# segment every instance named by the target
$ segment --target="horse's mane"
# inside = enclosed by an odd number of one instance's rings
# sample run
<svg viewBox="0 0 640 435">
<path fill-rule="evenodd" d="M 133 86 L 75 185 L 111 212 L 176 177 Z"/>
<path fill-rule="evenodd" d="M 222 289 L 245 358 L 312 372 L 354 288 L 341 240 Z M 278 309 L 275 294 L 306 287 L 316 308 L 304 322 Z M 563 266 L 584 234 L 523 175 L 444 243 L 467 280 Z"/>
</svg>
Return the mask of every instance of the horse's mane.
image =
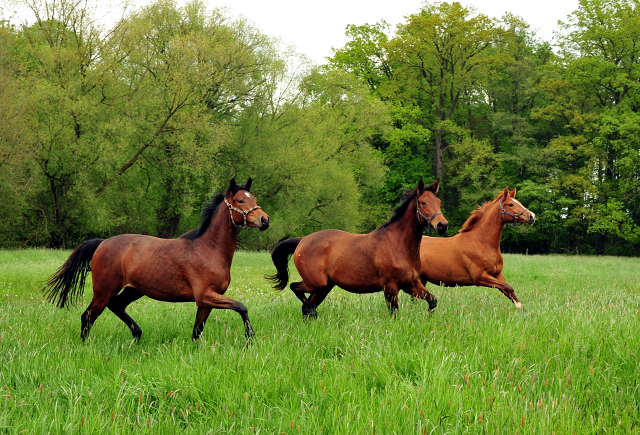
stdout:
<svg viewBox="0 0 640 435">
<path fill-rule="evenodd" d="M 459 231 L 459 233 L 469 232 L 475 227 L 485 214 L 488 208 L 496 202 L 498 198 L 491 201 L 488 201 L 479 206 L 472 212 L 470 216 Z"/>
<path fill-rule="evenodd" d="M 378 229 L 383 229 L 389 226 L 400 219 L 403 216 L 412 200 L 417 196 L 417 189 L 412 188 L 410 189 L 405 189 L 402 196 L 400 200 L 400 204 L 393 210 L 392 215 L 387 221 L 378 227 Z"/>
<path fill-rule="evenodd" d="M 201 223 L 199 227 L 182 234 L 179 238 L 191 240 L 195 240 L 201 237 L 205 233 L 209 226 L 212 218 L 215 214 L 225 197 L 231 193 L 235 194 L 240 190 L 247 190 L 245 185 L 236 185 L 231 192 L 229 188 L 224 192 L 215 194 L 208 203 L 203 203 L 203 206 L 201 214 Z"/>
</svg>

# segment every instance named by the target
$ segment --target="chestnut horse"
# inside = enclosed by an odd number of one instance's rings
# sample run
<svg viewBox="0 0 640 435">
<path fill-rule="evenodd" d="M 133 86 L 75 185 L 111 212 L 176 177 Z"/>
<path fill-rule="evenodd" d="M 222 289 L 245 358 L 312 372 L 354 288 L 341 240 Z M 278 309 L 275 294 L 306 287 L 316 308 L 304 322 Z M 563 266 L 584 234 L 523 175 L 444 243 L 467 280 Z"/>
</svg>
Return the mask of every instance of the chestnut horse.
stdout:
<svg viewBox="0 0 640 435">
<path fill-rule="evenodd" d="M 264 231 L 269 225 L 269 218 L 256 203 L 256 198 L 249 192 L 252 181 L 250 177 L 245 185 L 236 185 L 234 178 L 225 193 L 217 194 L 203 209 L 200 227 L 187 233 L 176 239 L 162 239 L 144 235 L 124 234 L 105 239 L 97 239 L 86 241 L 76 248 L 68 259 L 48 281 L 45 288 L 47 299 L 60 307 L 74 303 L 82 295 L 86 274 L 91 271 L 93 283 L 93 299 L 81 318 L 81 337 L 84 341 L 91 327 L 104 309 L 108 308 L 130 328 L 134 338 L 139 339 L 143 331 L 125 311 L 129 304 L 144 296 L 166 302 L 196 302 L 197 312 L 193 335 L 194 341 L 198 338 L 212 309 L 231 309 L 240 314 L 244 323 L 246 337 L 254 336 L 245 305 L 224 295 L 230 282 L 230 269 L 240 228 L 256 227 Z"/>
<path fill-rule="evenodd" d="M 437 304 L 435 297 L 426 290 L 419 278 L 421 265 L 419 252 L 423 228 L 435 227 L 439 234 L 444 234 L 449 224 L 440 211 L 440 201 L 435 195 L 439 187 L 438 179 L 427 188 L 421 179 L 417 188 L 405 192 L 401 202 L 389 220 L 369 234 L 354 234 L 337 230 L 324 230 L 302 237 L 285 240 L 277 244 L 272 251 L 272 257 L 277 273 L 267 278 L 275 282 L 274 288 L 283 290 L 289 279 L 288 263 L 290 255 L 294 254 L 294 263 L 302 278 L 302 282 L 291 283 L 290 288 L 303 303 L 302 310 L 304 317 L 317 317 L 317 308 L 335 285 L 354 293 L 369 293 L 383 291 L 388 307 L 395 312 L 398 308 L 398 292 L 402 290 L 420 299 L 427 299 L 431 311 Z M 308 300 L 305 293 L 312 295 Z"/>
<path fill-rule="evenodd" d="M 502 273 L 503 267 L 503 258 L 499 248 L 504 224 L 516 225 L 522 223 L 532 224 L 535 220 L 535 214 L 527 209 L 516 198 L 516 189 L 510 192 L 507 187 L 495 200 L 486 203 L 474 211 L 459 232 L 453 237 L 445 238 L 423 237 L 420 251 L 422 264 L 421 280 L 424 285 L 428 281 L 436 285 L 455 286 L 468 286 L 473 285 L 497 288 L 515 304 L 516 309 L 523 308 L 512 287 L 507 283 Z"/>
</svg>

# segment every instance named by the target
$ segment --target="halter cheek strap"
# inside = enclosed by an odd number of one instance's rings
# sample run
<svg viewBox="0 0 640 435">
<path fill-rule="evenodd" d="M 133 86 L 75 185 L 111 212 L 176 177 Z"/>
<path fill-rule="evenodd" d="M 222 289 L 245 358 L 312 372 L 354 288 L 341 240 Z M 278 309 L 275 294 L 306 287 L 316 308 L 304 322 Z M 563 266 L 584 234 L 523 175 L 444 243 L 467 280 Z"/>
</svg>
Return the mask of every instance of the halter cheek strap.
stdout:
<svg viewBox="0 0 640 435">
<path fill-rule="evenodd" d="M 516 228 L 518 224 L 518 220 L 521 215 L 526 211 L 530 211 L 528 209 L 523 207 L 523 209 L 520 213 L 516 214 L 510 212 L 505 210 L 502 204 L 501 199 L 500 197 L 499 200 L 499 205 L 502 213 L 503 221 L 506 225 L 510 225 L 514 228 Z M 513 217 L 515 221 L 511 222 L 507 222 L 506 220 L 506 216 L 504 215 L 508 215 Z"/>
<path fill-rule="evenodd" d="M 419 202 L 420 201 L 416 200 L 416 205 L 417 205 L 416 209 L 418 218 L 418 222 L 424 227 L 426 227 L 427 230 L 430 234 L 433 227 L 431 223 L 432 219 L 439 214 L 442 214 L 441 210 L 435 213 L 430 217 L 428 217 L 425 215 L 420 211 Z M 420 217 L 422 217 L 424 222 L 420 222 Z"/>
<path fill-rule="evenodd" d="M 247 229 L 252 228 L 247 225 L 247 216 L 253 211 L 257 209 L 261 209 L 261 206 L 255 206 L 251 208 L 246 210 L 242 210 L 234 206 L 228 202 L 225 197 L 224 201 L 227 206 L 229 210 L 232 224 L 238 229 L 244 228 Z M 243 215 L 243 226 L 240 226 L 234 221 L 232 212 L 235 211 Z"/>
</svg>

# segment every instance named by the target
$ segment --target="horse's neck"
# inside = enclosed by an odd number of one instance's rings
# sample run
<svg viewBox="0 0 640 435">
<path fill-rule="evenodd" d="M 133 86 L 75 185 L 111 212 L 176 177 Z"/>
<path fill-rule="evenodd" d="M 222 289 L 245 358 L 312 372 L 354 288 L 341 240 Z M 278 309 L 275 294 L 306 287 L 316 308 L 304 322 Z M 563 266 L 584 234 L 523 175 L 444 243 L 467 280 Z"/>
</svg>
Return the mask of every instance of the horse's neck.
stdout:
<svg viewBox="0 0 640 435">
<path fill-rule="evenodd" d="M 504 223 L 498 203 L 496 202 L 485 212 L 485 216 L 479 221 L 474 231 L 470 231 L 469 234 L 472 234 L 484 244 L 487 244 L 495 248 L 499 251 L 502 232 L 503 231 Z"/>
<path fill-rule="evenodd" d="M 400 247 L 406 247 L 408 256 L 415 257 L 419 252 L 422 235 L 422 226 L 419 224 L 415 204 L 416 198 L 408 207 L 402 217 L 392 224 L 385 228 L 390 236 L 397 239 Z"/>
<path fill-rule="evenodd" d="M 220 252 L 230 265 L 237 246 L 238 230 L 232 224 L 228 208 L 221 204 L 212 218 L 209 226 L 203 235 L 200 239 L 209 247 Z"/>
</svg>

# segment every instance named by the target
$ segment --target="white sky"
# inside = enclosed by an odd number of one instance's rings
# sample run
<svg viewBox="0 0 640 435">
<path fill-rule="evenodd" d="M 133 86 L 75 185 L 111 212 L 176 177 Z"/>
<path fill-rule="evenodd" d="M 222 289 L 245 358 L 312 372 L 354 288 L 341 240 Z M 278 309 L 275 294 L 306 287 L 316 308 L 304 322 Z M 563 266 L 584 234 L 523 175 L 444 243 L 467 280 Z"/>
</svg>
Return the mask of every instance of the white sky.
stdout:
<svg viewBox="0 0 640 435">
<path fill-rule="evenodd" d="M 244 15 L 252 21 L 267 35 L 281 38 L 284 43 L 296 46 L 298 51 L 304 54 L 317 63 L 324 63 L 326 57 L 332 54 L 331 47 L 340 48 L 347 42 L 343 32 L 348 24 L 374 23 L 384 19 L 395 29 L 395 25 L 404 21 L 404 16 L 418 12 L 423 0 L 323 0 L 319 3 L 301 0 L 205 0 L 210 7 L 227 6 L 232 15 Z M 537 30 L 540 38 L 551 42 L 558 20 L 563 20 L 578 7 L 578 0 L 460 0 L 461 4 L 475 6 L 478 12 L 498 18 L 508 11 L 523 18 L 532 28 Z M 12 17 L 12 22 L 16 23 L 25 19 L 30 20 L 30 15 L 10 4 L 16 0 L 0 0 L 0 13 L 5 17 Z M 110 0 L 111 10 L 118 9 L 112 6 L 118 0 Z M 107 2 L 96 0 L 103 8 Z M 185 0 L 178 0 L 178 4 L 183 4 Z M 143 0 L 135 3 L 147 3 Z"/>
<path fill-rule="evenodd" d="M 384 19 L 395 28 L 396 24 L 403 22 L 406 15 L 416 13 L 423 4 L 423 0 L 322 0 L 319 4 L 313 1 L 293 0 L 208 0 L 210 6 L 227 6 L 231 12 L 241 14 L 252 20 L 267 35 L 282 38 L 283 42 L 295 45 L 300 52 L 305 54 L 317 63 L 324 63 L 324 58 L 332 54 L 331 47 L 340 48 L 347 42 L 343 32 L 348 24 L 374 23 Z M 538 37 L 551 42 L 558 20 L 566 21 L 566 17 L 578 7 L 579 0 L 459 0 L 465 6 L 475 6 L 478 12 L 498 18 L 508 11 L 523 18 L 533 29 L 537 29 Z"/>
</svg>

